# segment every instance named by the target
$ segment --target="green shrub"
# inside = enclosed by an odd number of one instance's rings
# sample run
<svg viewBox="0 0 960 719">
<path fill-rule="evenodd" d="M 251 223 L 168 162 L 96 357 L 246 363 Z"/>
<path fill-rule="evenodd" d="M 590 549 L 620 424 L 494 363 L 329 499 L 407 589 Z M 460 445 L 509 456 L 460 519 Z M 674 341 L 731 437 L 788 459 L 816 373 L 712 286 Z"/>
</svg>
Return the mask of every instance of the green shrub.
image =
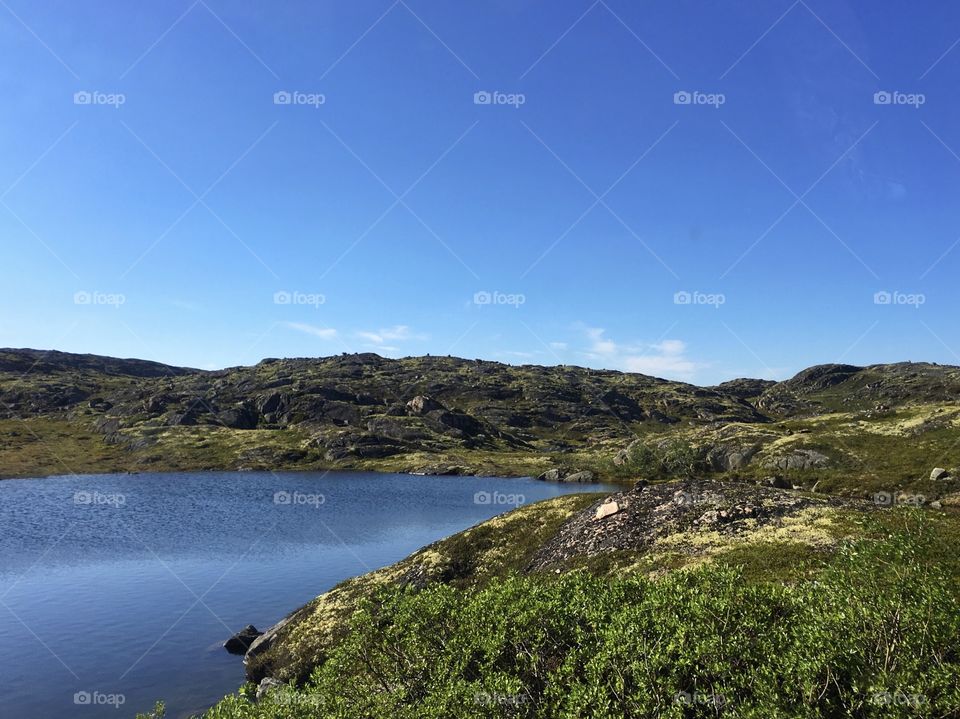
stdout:
<svg viewBox="0 0 960 719">
<path fill-rule="evenodd" d="M 558 577 L 510 577 L 470 591 L 439 584 L 420 591 L 387 588 L 364 604 L 352 621 L 352 630 L 303 689 L 279 688 L 255 705 L 242 696 L 230 697 L 208 713 L 208 719 L 333 717 L 338 718 L 555 717 L 636 718 L 736 717 L 746 719 L 836 717 L 960 717 L 960 604 L 938 563 L 929 560 L 928 535 L 921 531 L 850 544 L 813 580 L 793 585 L 745 581 L 738 568 L 719 566 L 670 574 L 656 581 L 641 577 L 607 580 L 578 571 Z"/>
<path fill-rule="evenodd" d="M 692 445 L 682 439 L 671 439 L 658 442 L 636 442 L 629 448 L 624 464 L 617 468 L 616 474 L 638 475 L 648 479 L 664 479 L 693 476 L 707 471 L 708 467 Z"/>
</svg>

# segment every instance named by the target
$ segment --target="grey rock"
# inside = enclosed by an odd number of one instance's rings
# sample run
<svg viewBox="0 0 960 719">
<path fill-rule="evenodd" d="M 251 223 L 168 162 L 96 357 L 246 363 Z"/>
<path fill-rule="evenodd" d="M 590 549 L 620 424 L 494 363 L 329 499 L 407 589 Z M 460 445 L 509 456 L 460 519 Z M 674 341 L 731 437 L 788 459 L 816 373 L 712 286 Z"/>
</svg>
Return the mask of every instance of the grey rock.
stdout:
<svg viewBox="0 0 960 719">
<path fill-rule="evenodd" d="M 620 512 L 621 508 L 617 502 L 612 500 L 606 502 L 598 507 L 594 516 L 595 520 L 600 520 Z"/>
<path fill-rule="evenodd" d="M 825 467 L 829 464 L 829 457 L 815 450 L 807 449 L 798 449 L 786 454 L 769 458 L 764 464 L 766 467 L 785 470 L 802 470 Z"/>
<path fill-rule="evenodd" d="M 406 409 L 410 414 L 419 415 L 423 415 L 432 411 L 445 409 L 443 405 L 428 396 L 422 395 L 418 395 L 406 403 Z"/>
<path fill-rule="evenodd" d="M 930 475 L 930 479 L 934 481 L 951 478 L 950 472 L 946 469 L 937 467 L 932 470 Z"/>
<path fill-rule="evenodd" d="M 282 686 L 282 682 L 272 677 L 266 677 L 260 681 L 256 691 L 256 700 L 259 701 L 269 692 L 274 688 Z"/>
</svg>

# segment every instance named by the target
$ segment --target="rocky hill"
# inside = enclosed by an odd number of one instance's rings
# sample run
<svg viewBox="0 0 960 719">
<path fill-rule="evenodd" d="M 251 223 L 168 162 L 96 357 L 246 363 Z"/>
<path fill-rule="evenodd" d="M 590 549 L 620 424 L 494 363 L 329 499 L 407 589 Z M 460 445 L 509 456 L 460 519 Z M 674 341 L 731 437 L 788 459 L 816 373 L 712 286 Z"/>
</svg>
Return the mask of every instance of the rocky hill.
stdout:
<svg viewBox="0 0 960 719">
<path fill-rule="evenodd" d="M 624 480 L 707 474 L 730 475 L 828 489 L 896 490 L 913 485 L 937 493 L 928 476 L 936 466 L 950 474 L 957 462 L 954 442 L 960 438 L 960 368 L 918 363 L 868 366 L 828 365 L 813 367 L 782 383 L 742 378 L 707 388 L 635 374 L 567 366 L 519 366 L 449 357 L 384 358 L 371 353 L 308 359 L 267 359 L 254 366 L 205 371 L 144 361 L 31 350 L 0 350 L 0 477 L 81 472 L 206 469 L 347 468 L 452 473 L 547 474 L 552 478 Z"/>
</svg>

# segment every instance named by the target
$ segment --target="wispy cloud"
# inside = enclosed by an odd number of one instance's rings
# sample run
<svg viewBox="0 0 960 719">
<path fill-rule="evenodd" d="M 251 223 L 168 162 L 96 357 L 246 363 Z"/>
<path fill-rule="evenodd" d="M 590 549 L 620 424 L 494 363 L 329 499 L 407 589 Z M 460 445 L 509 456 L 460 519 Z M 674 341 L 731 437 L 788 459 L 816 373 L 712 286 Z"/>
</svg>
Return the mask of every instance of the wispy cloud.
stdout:
<svg viewBox="0 0 960 719">
<path fill-rule="evenodd" d="M 672 379 L 691 380 L 706 364 L 697 362 L 688 356 L 688 348 L 684 341 L 677 339 L 665 339 L 659 342 L 650 344 L 622 344 L 608 337 L 604 328 L 584 327 L 583 332 L 588 342 L 587 349 L 582 354 L 593 363 L 608 368 L 653 375 Z"/>
<path fill-rule="evenodd" d="M 424 335 L 415 334 L 408 325 L 396 325 L 389 328 L 384 328 L 374 331 L 356 331 L 356 336 L 374 345 L 386 348 L 387 343 L 394 342 L 402 342 L 415 339 L 425 339 Z"/>
<path fill-rule="evenodd" d="M 337 338 L 338 334 L 335 328 L 320 327 L 306 323 L 292 322 L 285 322 L 284 325 L 291 329 L 326 340 L 331 340 Z"/>
</svg>

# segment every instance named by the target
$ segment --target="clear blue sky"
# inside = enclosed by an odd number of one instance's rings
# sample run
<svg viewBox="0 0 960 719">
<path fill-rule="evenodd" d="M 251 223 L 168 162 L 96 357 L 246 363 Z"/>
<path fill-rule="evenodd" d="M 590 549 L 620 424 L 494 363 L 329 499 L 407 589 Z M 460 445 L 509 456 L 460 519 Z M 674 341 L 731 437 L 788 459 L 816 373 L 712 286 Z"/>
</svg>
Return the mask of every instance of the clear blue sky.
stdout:
<svg viewBox="0 0 960 719">
<path fill-rule="evenodd" d="M 960 7 L 954 3 L 844 2 L 822 0 L 729 2 L 593 0 L 358 0 L 323 2 L 1 0 L 0 5 L 0 267 L 0 344 L 141 357 L 206 368 L 253 363 L 266 356 L 314 356 L 361 350 L 396 356 L 431 353 L 545 364 L 563 363 L 634 370 L 706 384 L 744 375 L 783 378 L 813 363 L 918 360 L 959 363 L 960 234 Z"/>
</svg>

